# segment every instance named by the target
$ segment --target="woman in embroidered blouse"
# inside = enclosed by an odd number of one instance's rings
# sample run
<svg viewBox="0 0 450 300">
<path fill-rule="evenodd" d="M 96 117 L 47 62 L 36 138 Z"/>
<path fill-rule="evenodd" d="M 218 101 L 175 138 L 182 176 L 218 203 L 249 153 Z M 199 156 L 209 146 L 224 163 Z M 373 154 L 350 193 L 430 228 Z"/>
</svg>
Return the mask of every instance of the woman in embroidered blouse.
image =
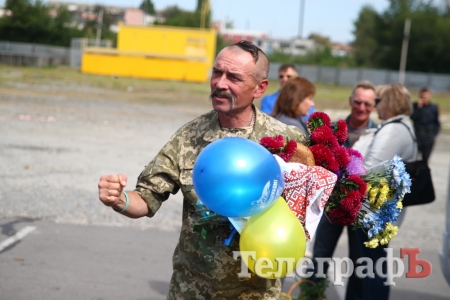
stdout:
<svg viewBox="0 0 450 300">
<path fill-rule="evenodd" d="M 274 109 L 271 115 L 276 119 L 286 124 L 295 126 L 301 129 L 306 136 L 307 134 L 307 129 L 306 124 L 302 117 L 307 115 L 311 107 L 314 106 L 313 98 L 316 91 L 314 84 L 304 77 L 295 77 L 287 81 L 282 88 L 274 106 Z"/>
</svg>

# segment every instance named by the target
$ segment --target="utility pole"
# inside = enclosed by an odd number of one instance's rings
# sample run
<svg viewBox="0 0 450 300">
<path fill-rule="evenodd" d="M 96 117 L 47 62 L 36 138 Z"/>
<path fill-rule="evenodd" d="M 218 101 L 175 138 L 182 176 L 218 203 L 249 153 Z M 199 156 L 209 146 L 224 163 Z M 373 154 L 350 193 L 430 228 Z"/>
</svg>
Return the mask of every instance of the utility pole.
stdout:
<svg viewBox="0 0 450 300">
<path fill-rule="evenodd" d="M 206 16 L 209 12 L 210 11 L 210 7 L 209 0 L 202 0 L 201 11 L 201 21 L 200 28 L 205 28 L 206 24 Z"/>
<path fill-rule="evenodd" d="M 410 33 L 411 19 L 407 18 L 405 20 L 404 35 L 402 44 L 401 57 L 399 73 L 399 83 L 403 85 L 405 80 L 405 72 L 407 56 L 409 40 Z"/>
<path fill-rule="evenodd" d="M 103 13 L 103 9 L 102 11 L 101 9 L 98 15 L 97 31 L 96 36 L 96 46 L 98 47 L 100 46 L 100 42 L 102 30 Z"/>
<path fill-rule="evenodd" d="M 298 37 L 300 39 L 302 39 L 303 33 L 303 23 L 305 7 L 305 0 L 299 0 L 301 1 L 300 6 L 299 24 L 299 28 Z"/>
</svg>

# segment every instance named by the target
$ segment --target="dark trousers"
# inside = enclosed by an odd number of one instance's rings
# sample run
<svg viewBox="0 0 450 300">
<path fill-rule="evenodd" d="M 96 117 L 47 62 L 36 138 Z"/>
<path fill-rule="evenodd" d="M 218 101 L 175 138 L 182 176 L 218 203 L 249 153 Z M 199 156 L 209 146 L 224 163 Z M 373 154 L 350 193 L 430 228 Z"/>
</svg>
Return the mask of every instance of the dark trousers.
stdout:
<svg viewBox="0 0 450 300">
<path fill-rule="evenodd" d="M 340 236 L 344 228 L 343 226 L 336 224 L 331 224 L 328 220 L 325 215 L 323 215 L 318 226 L 316 233 L 314 244 L 313 252 L 314 276 L 309 279 L 315 282 L 322 280 L 315 276 L 319 264 L 315 258 L 321 257 L 324 258 L 329 258 L 333 257 L 333 254 Z M 355 272 L 353 272 L 347 283 L 346 295 L 345 300 L 358 300 L 363 299 L 363 279 L 357 278 Z M 349 249 L 349 258 L 352 260 L 354 265 L 356 265 L 356 260 L 360 255 L 355 229 L 354 231 L 351 226 L 347 226 Z M 324 263 L 324 273 L 326 274 L 329 266 L 327 263 Z"/>
<path fill-rule="evenodd" d="M 416 135 L 417 140 L 418 148 L 422 155 L 422 159 L 427 162 L 430 156 L 435 142 L 436 136 L 436 134 L 431 132 L 417 132 L 417 137 Z"/>
<path fill-rule="evenodd" d="M 382 277 L 378 276 L 375 269 L 377 261 L 382 258 L 385 258 L 387 253 L 383 250 L 388 247 L 388 245 L 382 246 L 381 245 L 376 248 L 367 248 L 363 243 L 368 240 L 367 236 L 361 229 L 357 229 L 355 232 L 357 243 L 359 247 L 360 257 L 367 257 L 372 259 L 373 265 L 373 272 L 376 276 L 374 278 L 366 277 L 362 279 L 363 291 L 363 300 L 389 300 L 390 286 L 383 285 L 387 279 Z M 387 263 L 383 262 L 382 266 L 382 270 L 383 274 L 387 274 Z"/>
</svg>

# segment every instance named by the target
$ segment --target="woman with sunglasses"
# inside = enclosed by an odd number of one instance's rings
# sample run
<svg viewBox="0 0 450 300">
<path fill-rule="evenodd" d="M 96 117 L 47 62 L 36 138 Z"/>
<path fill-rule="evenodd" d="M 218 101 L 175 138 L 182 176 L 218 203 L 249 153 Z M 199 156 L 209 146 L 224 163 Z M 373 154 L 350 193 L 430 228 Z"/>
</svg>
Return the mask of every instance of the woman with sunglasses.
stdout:
<svg viewBox="0 0 450 300">
<path fill-rule="evenodd" d="M 370 167 L 387 160 L 391 160 L 395 155 L 399 155 L 405 163 L 416 160 L 418 151 L 413 127 L 409 117 L 412 112 L 412 103 L 410 94 L 406 88 L 400 84 L 391 84 L 378 87 L 375 103 L 379 118 L 382 121 L 379 126 L 367 151 L 364 156 L 364 163 L 366 167 Z M 367 276 L 363 279 L 364 300 L 373 299 L 381 300 L 389 298 L 390 286 L 383 285 L 387 278 L 380 277 L 375 270 L 375 263 L 381 258 L 385 258 L 387 253 L 383 250 L 389 246 L 387 245 L 378 247 L 373 249 L 365 247 L 363 243 L 368 238 L 360 228 L 357 232 L 358 243 L 361 257 L 370 257 L 374 263 L 374 270 L 375 278 L 371 278 Z M 399 226 L 405 215 L 405 209 L 403 209 L 401 214 L 395 225 Z M 386 264 L 383 264 L 383 274 L 387 274 Z"/>
<path fill-rule="evenodd" d="M 284 84 L 276 101 L 271 115 L 276 119 L 288 125 L 292 125 L 300 128 L 305 135 L 307 134 L 307 130 L 306 123 L 302 117 L 307 116 L 312 106 L 314 106 L 313 98 L 316 91 L 314 84 L 304 77 L 296 77 L 290 79 Z"/>
</svg>

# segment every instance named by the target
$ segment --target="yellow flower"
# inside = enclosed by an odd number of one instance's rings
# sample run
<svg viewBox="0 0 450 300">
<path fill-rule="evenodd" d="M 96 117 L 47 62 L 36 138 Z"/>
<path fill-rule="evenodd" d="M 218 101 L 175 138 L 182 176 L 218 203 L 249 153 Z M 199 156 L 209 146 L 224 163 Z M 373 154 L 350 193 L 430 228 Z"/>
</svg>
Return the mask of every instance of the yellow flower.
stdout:
<svg viewBox="0 0 450 300">
<path fill-rule="evenodd" d="M 402 199 L 401 199 L 397 201 L 397 203 L 396 208 L 403 209 Z"/>
<path fill-rule="evenodd" d="M 376 200 L 376 196 L 378 195 L 379 189 L 374 187 L 375 188 L 372 188 L 369 192 L 369 197 L 370 203 L 373 205 L 374 204 Z"/>
<path fill-rule="evenodd" d="M 369 248 L 377 248 L 379 244 L 379 242 L 376 236 L 375 238 L 373 238 L 367 242 L 364 242 L 364 245 Z"/>
<path fill-rule="evenodd" d="M 385 245 L 389 243 L 392 238 L 395 237 L 398 231 L 398 227 L 393 225 L 389 222 L 385 224 L 387 225 L 386 226 L 385 229 L 379 234 L 376 236 L 379 238 L 380 242 L 381 245 Z"/>
</svg>

